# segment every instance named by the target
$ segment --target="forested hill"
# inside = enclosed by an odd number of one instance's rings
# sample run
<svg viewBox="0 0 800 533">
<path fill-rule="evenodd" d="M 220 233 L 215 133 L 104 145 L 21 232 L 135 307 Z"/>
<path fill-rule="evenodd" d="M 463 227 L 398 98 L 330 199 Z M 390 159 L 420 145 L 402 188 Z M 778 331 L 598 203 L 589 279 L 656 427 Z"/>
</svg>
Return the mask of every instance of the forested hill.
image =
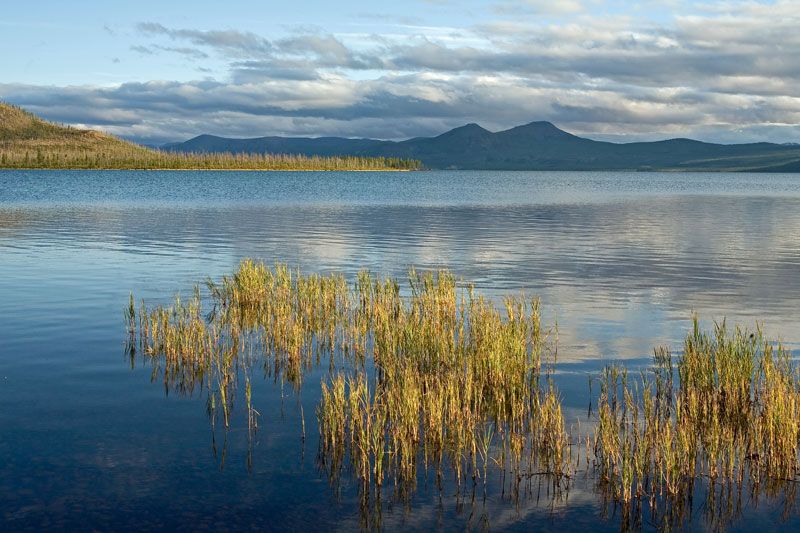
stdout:
<svg viewBox="0 0 800 533">
<path fill-rule="evenodd" d="M 325 156 L 280 153 L 243 153 L 231 154 L 224 151 L 204 150 L 200 153 L 173 152 L 145 147 L 98 131 L 75 128 L 48 122 L 18 107 L 0 103 L 0 168 L 107 169 L 250 170 L 400 170 L 419 168 L 418 162 L 391 157 L 386 158 L 353 154 Z"/>
</svg>

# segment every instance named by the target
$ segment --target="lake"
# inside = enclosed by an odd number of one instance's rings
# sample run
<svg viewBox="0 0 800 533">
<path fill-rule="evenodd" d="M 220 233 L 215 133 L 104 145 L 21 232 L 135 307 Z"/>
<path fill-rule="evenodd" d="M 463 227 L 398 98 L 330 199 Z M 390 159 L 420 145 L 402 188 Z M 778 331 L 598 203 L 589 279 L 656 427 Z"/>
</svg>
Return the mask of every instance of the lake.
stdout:
<svg viewBox="0 0 800 533">
<path fill-rule="evenodd" d="M 753 328 L 761 320 L 766 334 L 796 351 L 800 346 L 800 175 L 589 172 L 278 172 L 0 171 L 0 494 L 0 516 L 7 530 L 52 528 L 75 529 L 352 529 L 365 525 L 355 483 L 346 476 L 334 487 L 317 463 L 318 437 L 315 416 L 322 370 L 307 376 L 300 394 L 268 377 L 254 384 L 254 402 L 261 414 L 255 442 L 248 441 L 247 428 L 235 423 L 228 432 L 210 428 L 204 393 L 180 394 L 165 388 L 148 363 L 128 357 L 123 312 L 131 291 L 149 303 L 168 303 L 178 291 L 188 295 L 194 284 L 232 272 L 243 257 L 283 262 L 307 272 L 341 272 L 351 281 L 362 268 L 403 279 L 411 266 L 424 270 L 446 267 L 493 299 L 514 290 L 541 297 L 544 323 L 558 328 L 558 360 L 555 376 L 568 421 L 588 424 L 589 380 L 605 365 L 619 361 L 635 372 L 650 365 L 654 347 L 665 345 L 679 353 L 695 312 L 706 327 L 720 320 Z M 439 490 L 421 468 L 416 492 L 408 498 L 385 497 L 380 505 L 380 524 L 387 529 L 459 529 L 618 530 L 628 521 L 621 511 L 599 495 L 590 476 L 578 475 L 566 495 L 551 497 L 547 487 L 535 486 L 520 498 L 510 498 L 498 480 L 485 498 Z M 707 489 L 702 488 L 682 523 L 692 529 L 777 530 L 800 527 L 800 514 L 792 492 L 743 497 L 743 505 L 729 513 L 708 502 Z M 644 513 L 642 529 L 658 529 L 657 520 Z M 308 438 L 301 440 L 301 406 Z"/>
</svg>

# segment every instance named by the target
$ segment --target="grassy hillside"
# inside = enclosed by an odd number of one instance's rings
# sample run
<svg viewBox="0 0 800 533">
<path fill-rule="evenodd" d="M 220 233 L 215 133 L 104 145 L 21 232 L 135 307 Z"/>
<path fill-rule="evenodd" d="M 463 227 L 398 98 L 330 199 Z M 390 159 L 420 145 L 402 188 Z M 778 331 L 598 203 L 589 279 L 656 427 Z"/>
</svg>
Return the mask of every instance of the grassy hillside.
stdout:
<svg viewBox="0 0 800 533">
<path fill-rule="evenodd" d="M 236 169 L 259 170 L 382 170 L 415 169 L 419 167 L 419 162 L 393 157 L 343 156 L 312 156 L 277 154 L 179 153 L 150 149 L 101 132 L 79 129 L 50 123 L 18 107 L 0 103 L 0 168 L 107 169 L 188 169 L 229 170 Z"/>
</svg>

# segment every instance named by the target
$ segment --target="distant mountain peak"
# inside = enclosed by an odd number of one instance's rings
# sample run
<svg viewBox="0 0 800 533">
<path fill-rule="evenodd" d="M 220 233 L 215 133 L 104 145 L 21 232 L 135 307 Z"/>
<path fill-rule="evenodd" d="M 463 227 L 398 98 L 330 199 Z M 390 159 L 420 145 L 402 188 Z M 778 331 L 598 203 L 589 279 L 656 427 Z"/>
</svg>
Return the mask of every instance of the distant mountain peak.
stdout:
<svg viewBox="0 0 800 533">
<path fill-rule="evenodd" d="M 526 127 L 546 129 L 553 129 L 557 130 L 562 131 L 550 121 L 531 121 L 530 123 L 524 124 L 518 127 Z"/>
<path fill-rule="evenodd" d="M 500 135 L 534 137 L 536 138 L 573 137 L 573 135 L 562 130 L 549 121 L 534 121 L 497 133 Z"/>
<path fill-rule="evenodd" d="M 448 131 L 438 136 L 439 137 L 459 136 L 466 135 L 470 136 L 483 135 L 491 135 L 491 132 L 482 127 L 476 123 L 469 123 Z"/>
</svg>

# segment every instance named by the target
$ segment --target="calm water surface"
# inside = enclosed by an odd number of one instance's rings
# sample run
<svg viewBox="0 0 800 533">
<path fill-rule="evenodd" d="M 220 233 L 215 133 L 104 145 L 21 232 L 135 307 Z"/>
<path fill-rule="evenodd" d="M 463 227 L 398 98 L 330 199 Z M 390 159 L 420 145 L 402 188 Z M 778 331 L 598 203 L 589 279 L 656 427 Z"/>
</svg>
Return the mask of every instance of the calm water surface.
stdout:
<svg viewBox="0 0 800 533">
<path fill-rule="evenodd" d="M 285 262 L 308 271 L 341 272 L 352 278 L 361 267 L 401 278 L 410 266 L 424 269 L 446 266 L 493 297 L 517 289 L 541 296 L 547 323 L 559 325 L 558 382 L 570 420 L 586 419 L 589 376 L 609 362 L 622 359 L 631 369 L 647 365 L 654 346 L 665 344 L 679 350 L 694 311 L 706 322 L 724 319 L 750 326 L 763 319 L 766 332 L 796 349 L 800 344 L 800 176 L 736 174 L 454 172 L 375 173 L 161 172 L 82 172 L 0 171 L 0 457 L 0 517 L 7 529 L 300 528 L 352 529 L 360 526 L 357 490 L 347 479 L 334 491 L 316 465 L 317 435 L 313 412 L 319 397 L 319 375 L 309 376 L 300 396 L 268 379 L 255 388 L 254 401 L 262 416 L 249 468 L 245 428 L 235 424 L 227 436 L 210 432 L 204 397 L 167 394 L 150 367 L 125 357 L 122 311 L 131 290 L 150 302 L 165 302 L 199 281 L 231 272 L 243 256 Z M 602 503 L 589 481 L 575 483 L 567 498 L 553 502 L 542 493 L 514 503 L 498 489 L 485 500 L 460 502 L 421 477 L 418 491 L 410 503 L 384 498 L 381 517 L 386 528 L 432 529 L 620 529 L 619 511 Z M 731 530 L 800 528 L 800 510 L 783 515 L 783 499 L 762 497 L 757 504 L 752 499 L 728 526 Z M 699 529 L 713 528 L 700 501 L 686 525 Z M 303 405 L 309 438 L 301 442 L 299 411 Z"/>
</svg>

